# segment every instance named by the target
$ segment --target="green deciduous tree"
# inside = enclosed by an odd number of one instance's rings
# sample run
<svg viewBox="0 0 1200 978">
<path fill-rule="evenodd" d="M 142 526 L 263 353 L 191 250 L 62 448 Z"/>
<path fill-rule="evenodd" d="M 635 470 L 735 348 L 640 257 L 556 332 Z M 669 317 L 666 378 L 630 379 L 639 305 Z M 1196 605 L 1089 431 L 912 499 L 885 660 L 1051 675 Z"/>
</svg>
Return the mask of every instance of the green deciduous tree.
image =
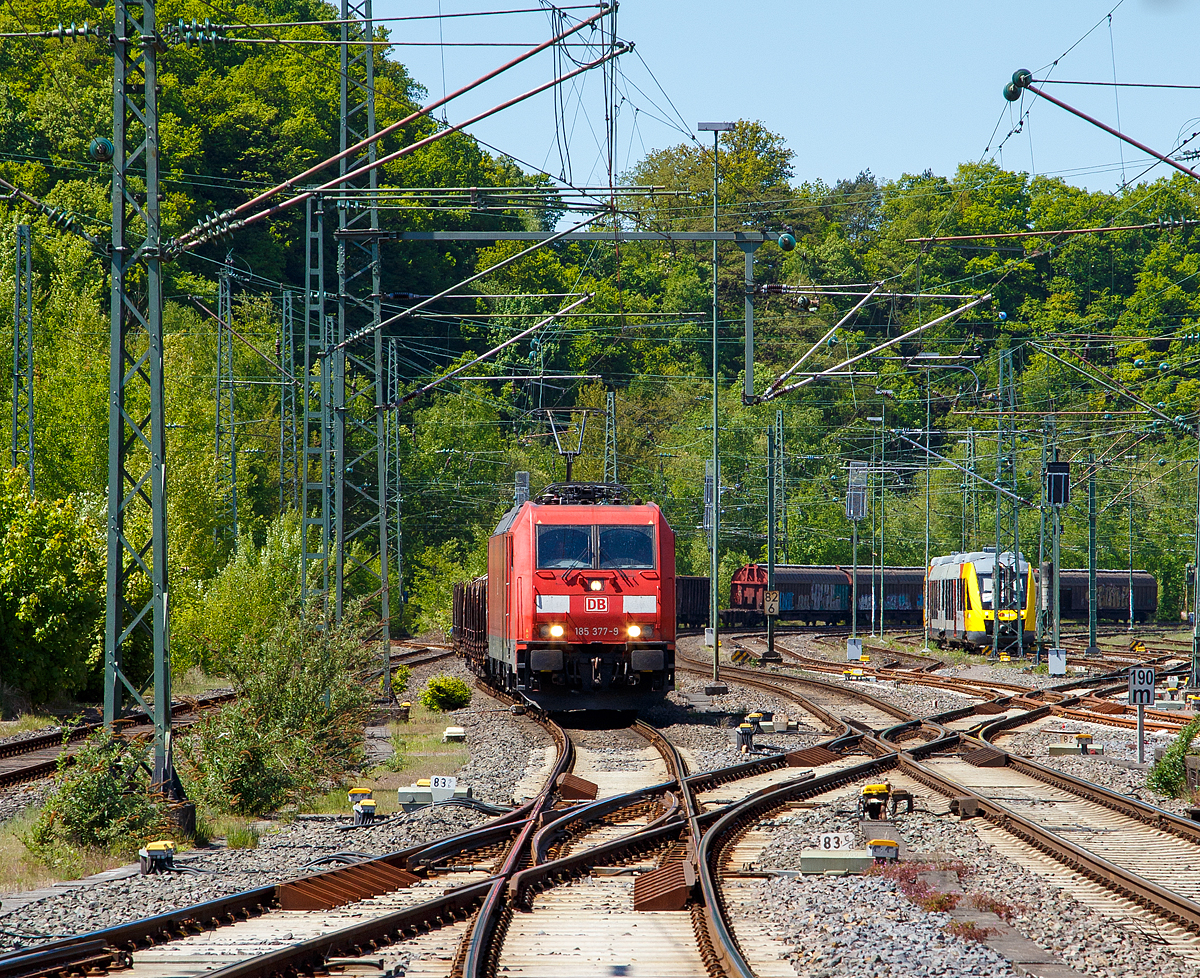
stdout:
<svg viewBox="0 0 1200 978">
<path fill-rule="evenodd" d="M 84 518 L 76 501 L 30 499 L 24 474 L 16 469 L 0 478 L 0 682 L 19 690 L 37 704 L 80 692 L 101 661 L 104 602 L 104 563 L 100 520 Z"/>
</svg>

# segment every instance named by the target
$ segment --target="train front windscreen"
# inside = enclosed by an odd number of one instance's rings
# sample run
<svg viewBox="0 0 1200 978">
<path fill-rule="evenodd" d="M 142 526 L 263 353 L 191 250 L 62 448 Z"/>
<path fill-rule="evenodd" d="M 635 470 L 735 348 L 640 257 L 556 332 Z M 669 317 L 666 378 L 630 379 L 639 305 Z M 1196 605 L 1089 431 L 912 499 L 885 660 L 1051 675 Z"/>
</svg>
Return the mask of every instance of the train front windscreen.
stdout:
<svg viewBox="0 0 1200 978">
<path fill-rule="evenodd" d="M 978 579 L 980 591 L 980 598 L 983 610 L 993 610 L 994 582 L 993 573 L 978 573 Z M 1028 581 L 1028 569 L 1027 566 L 1019 576 L 1020 595 L 1019 600 L 1019 607 L 1025 608 L 1027 603 Z M 1010 572 L 1005 570 L 1003 586 L 1011 589 L 1013 585 Z"/>
<path fill-rule="evenodd" d="M 537 544 L 537 565 L 539 569 L 655 569 L 655 534 L 653 525 L 601 525 L 597 526 L 543 525 L 538 527 Z"/>
</svg>

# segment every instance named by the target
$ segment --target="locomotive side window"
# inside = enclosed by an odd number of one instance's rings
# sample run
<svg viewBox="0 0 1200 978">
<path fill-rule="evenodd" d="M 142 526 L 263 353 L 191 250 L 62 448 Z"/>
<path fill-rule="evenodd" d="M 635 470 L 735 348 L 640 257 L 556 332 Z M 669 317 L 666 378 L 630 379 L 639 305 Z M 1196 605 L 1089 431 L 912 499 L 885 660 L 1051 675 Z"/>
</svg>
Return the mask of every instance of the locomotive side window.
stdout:
<svg viewBox="0 0 1200 978">
<path fill-rule="evenodd" d="M 591 568 L 593 564 L 592 541 L 592 526 L 539 525 L 537 536 L 537 568 L 545 569 Z"/>
<path fill-rule="evenodd" d="M 655 567 L 654 539 L 654 530 L 653 526 L 603 525 L 599 528 L 599 568 L 604 569 L 629 568 L 636 569 L 651 569 Z"/>
</svg>

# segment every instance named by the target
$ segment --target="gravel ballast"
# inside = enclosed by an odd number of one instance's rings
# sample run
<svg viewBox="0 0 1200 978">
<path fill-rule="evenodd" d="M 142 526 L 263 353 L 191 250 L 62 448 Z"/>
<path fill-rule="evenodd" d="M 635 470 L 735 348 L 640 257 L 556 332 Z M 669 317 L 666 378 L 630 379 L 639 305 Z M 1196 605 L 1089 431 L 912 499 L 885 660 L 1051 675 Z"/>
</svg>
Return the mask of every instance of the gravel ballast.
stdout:
<svg viewBox="0 0 1200 978">
<path fill-rule="evenodd" d="M 306 865 L 322 857 L 349 851 L 380 855 L 471 829 L 489 819 L 483 813 L 456 806 L 423 809 L 388 822 L 344 832 L 336 826 L 348 824 L 349 819 L 298 820 L 288 826 L 269 828 L 255 849 L 226 849 L 192 850 L 175 857 L 178 865 L 200 870 L 200 874 L 183 873 L 143 876 L 137 875 L 73 887 L 0 916 L 0 950 L 10 950 L 60 936 L 71 936 L 182 908 L 197 903 L 286 880 L 314 871 Z"/>
<path fill-rule="evenodd" d="M 880 978 L 928 978 L 932 976 L 955 976 L 959 978 L 990 978 L 1015 974 L 1006 960 L 988 946 L 951 935 L 943 929 L 952 920 L 948 914 L 923 912 L 898 892 L 895 882 L 878 877 L 823 878 L 817 877 L 765 880 L 761 887 L 763 913 L 771 931 L 793 948 L 789 957 L 798 975 L 804 978 L 830 978 L 853 975 Z"/>
<path fill-rule="evenodd" d="M 210 848 L 181 852 L 176 863 L 202 872 L 129 877 L 62 885 L 59 892 L 0 915 L 0 949 L 9 950 L 65 935 L 80 934 L 303 875 L 314 870 L 306 866 L 324 856 L 346 851 L 378 856 L 478 827 L 493 816 L 454 804 L 381 818 L 374 826 L 338 831 L 351 822 L 349 816 L 301 816 L 289 824 L 266 823 L 257 849 Z M 511 802 L 514 787 L 529 767 L 540 768 L 550 736 L 527 716 L 512 716 L 507 707 L 476 689 L 471 708 L 447 715 L 447 724 L 465 728 L 469 758 L 456 774 L 461 785 L 470 787 L 475 798 L 502 805 Z M 24 809 L 33 793 L 39 802 L 52 783 L 47 780 L 6 794 L 0 802 L 0 819 L 9 808 Z M 409 690 L 414 696 L 429 674 L 468 675 L 457 660 L 447 659 L 415 671 Z"/>
<path fill-rule="evenodd" d="M 1104 978 L 1124 978 L 1131 975 L 1179 978 L 1196 975 L 1195 967 L 1141 934 L 1146 922 L 1113 917 L 1081 904 L 1061 888 L 1005 858 L 976 834 L 972 823 L 945 816 L 943 806 L 930 813 L 919 809 L 896 821 L 912 861 L 924 860 L 959 866 L 964 905 L 969 906 L 973 893 L 997 900 L 1011 908 L 1010 924 L 1020 933 L 1077 970 Z M 768 826 L 775 838 L 762 852 L 760 864 L 763 869 L 799 869 L 801 849 L 817 845 L 819 833 L 855 830 L 855 790 L 840 795 L 833 803 L 777 816 Z M 806 876 L 773 884 L 771 892 L 789 899 L 779 909 L 781 926 L 798 935 L 796 944 L 808 956 L 821 936 L 810 921 L 817 906 L 825 906 L 825 913 L 837 920 L 847 914 L 863 921 L 858 902 L 875 890 L 829 887 L 823 877 Z M 799 974 L 825 977 L 837 974 L 905 974 L 903 970 L 871 972 L 869 964 L 852 959 L 847 970 L 839 972 L 828 957 L 815 957 Z M 985 959 L 942 971 L 922 972 L 920 955 L 906 958 L 900 966 L 913 968 L 912 974 L 1009 974 L 1008 970 L 972 971 L 970 967 L 991 966 Z M 928 918 L 940 928 L 949 919 L 940 914 L 926 914 L 910 904 L 911 912 Z M 908 935 L 900 934 L 898 951 L 909 946 Z M 820 893 L 825 903 L 810 898 L 811 893 Z M 933 804 L 941 806 L 945 800 L 938 797 Z"/>
</svg>

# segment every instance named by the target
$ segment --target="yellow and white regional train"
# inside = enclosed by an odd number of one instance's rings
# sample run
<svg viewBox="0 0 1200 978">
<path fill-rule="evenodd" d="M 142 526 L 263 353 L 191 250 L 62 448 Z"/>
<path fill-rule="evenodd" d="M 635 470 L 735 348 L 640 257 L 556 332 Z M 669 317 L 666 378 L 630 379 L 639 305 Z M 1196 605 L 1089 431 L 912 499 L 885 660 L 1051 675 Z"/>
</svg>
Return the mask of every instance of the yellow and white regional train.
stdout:
<svg viewBox="0 0 1200 978">
<path fill-rule="evenodd" d="M 996 548 L 986 548 L 981 552 L 955 553 L 934 558 L 927 574 L 925 602 L 926 620 L 931 636 L 940 644 L 982 651 L 993 647 L 993 631 L 996 626 Z M 1021 641 L 1025 648 L 1034 646 L 1037 591 L 1033 569 L 1020 554 L 1015 562 L 1010 550 L 999 556 L 1000 573 L 999 612 L 1000 648 L 1010 649 L 1016 645 L 1018 628 L 1022 629 Z"/>
</svg>

